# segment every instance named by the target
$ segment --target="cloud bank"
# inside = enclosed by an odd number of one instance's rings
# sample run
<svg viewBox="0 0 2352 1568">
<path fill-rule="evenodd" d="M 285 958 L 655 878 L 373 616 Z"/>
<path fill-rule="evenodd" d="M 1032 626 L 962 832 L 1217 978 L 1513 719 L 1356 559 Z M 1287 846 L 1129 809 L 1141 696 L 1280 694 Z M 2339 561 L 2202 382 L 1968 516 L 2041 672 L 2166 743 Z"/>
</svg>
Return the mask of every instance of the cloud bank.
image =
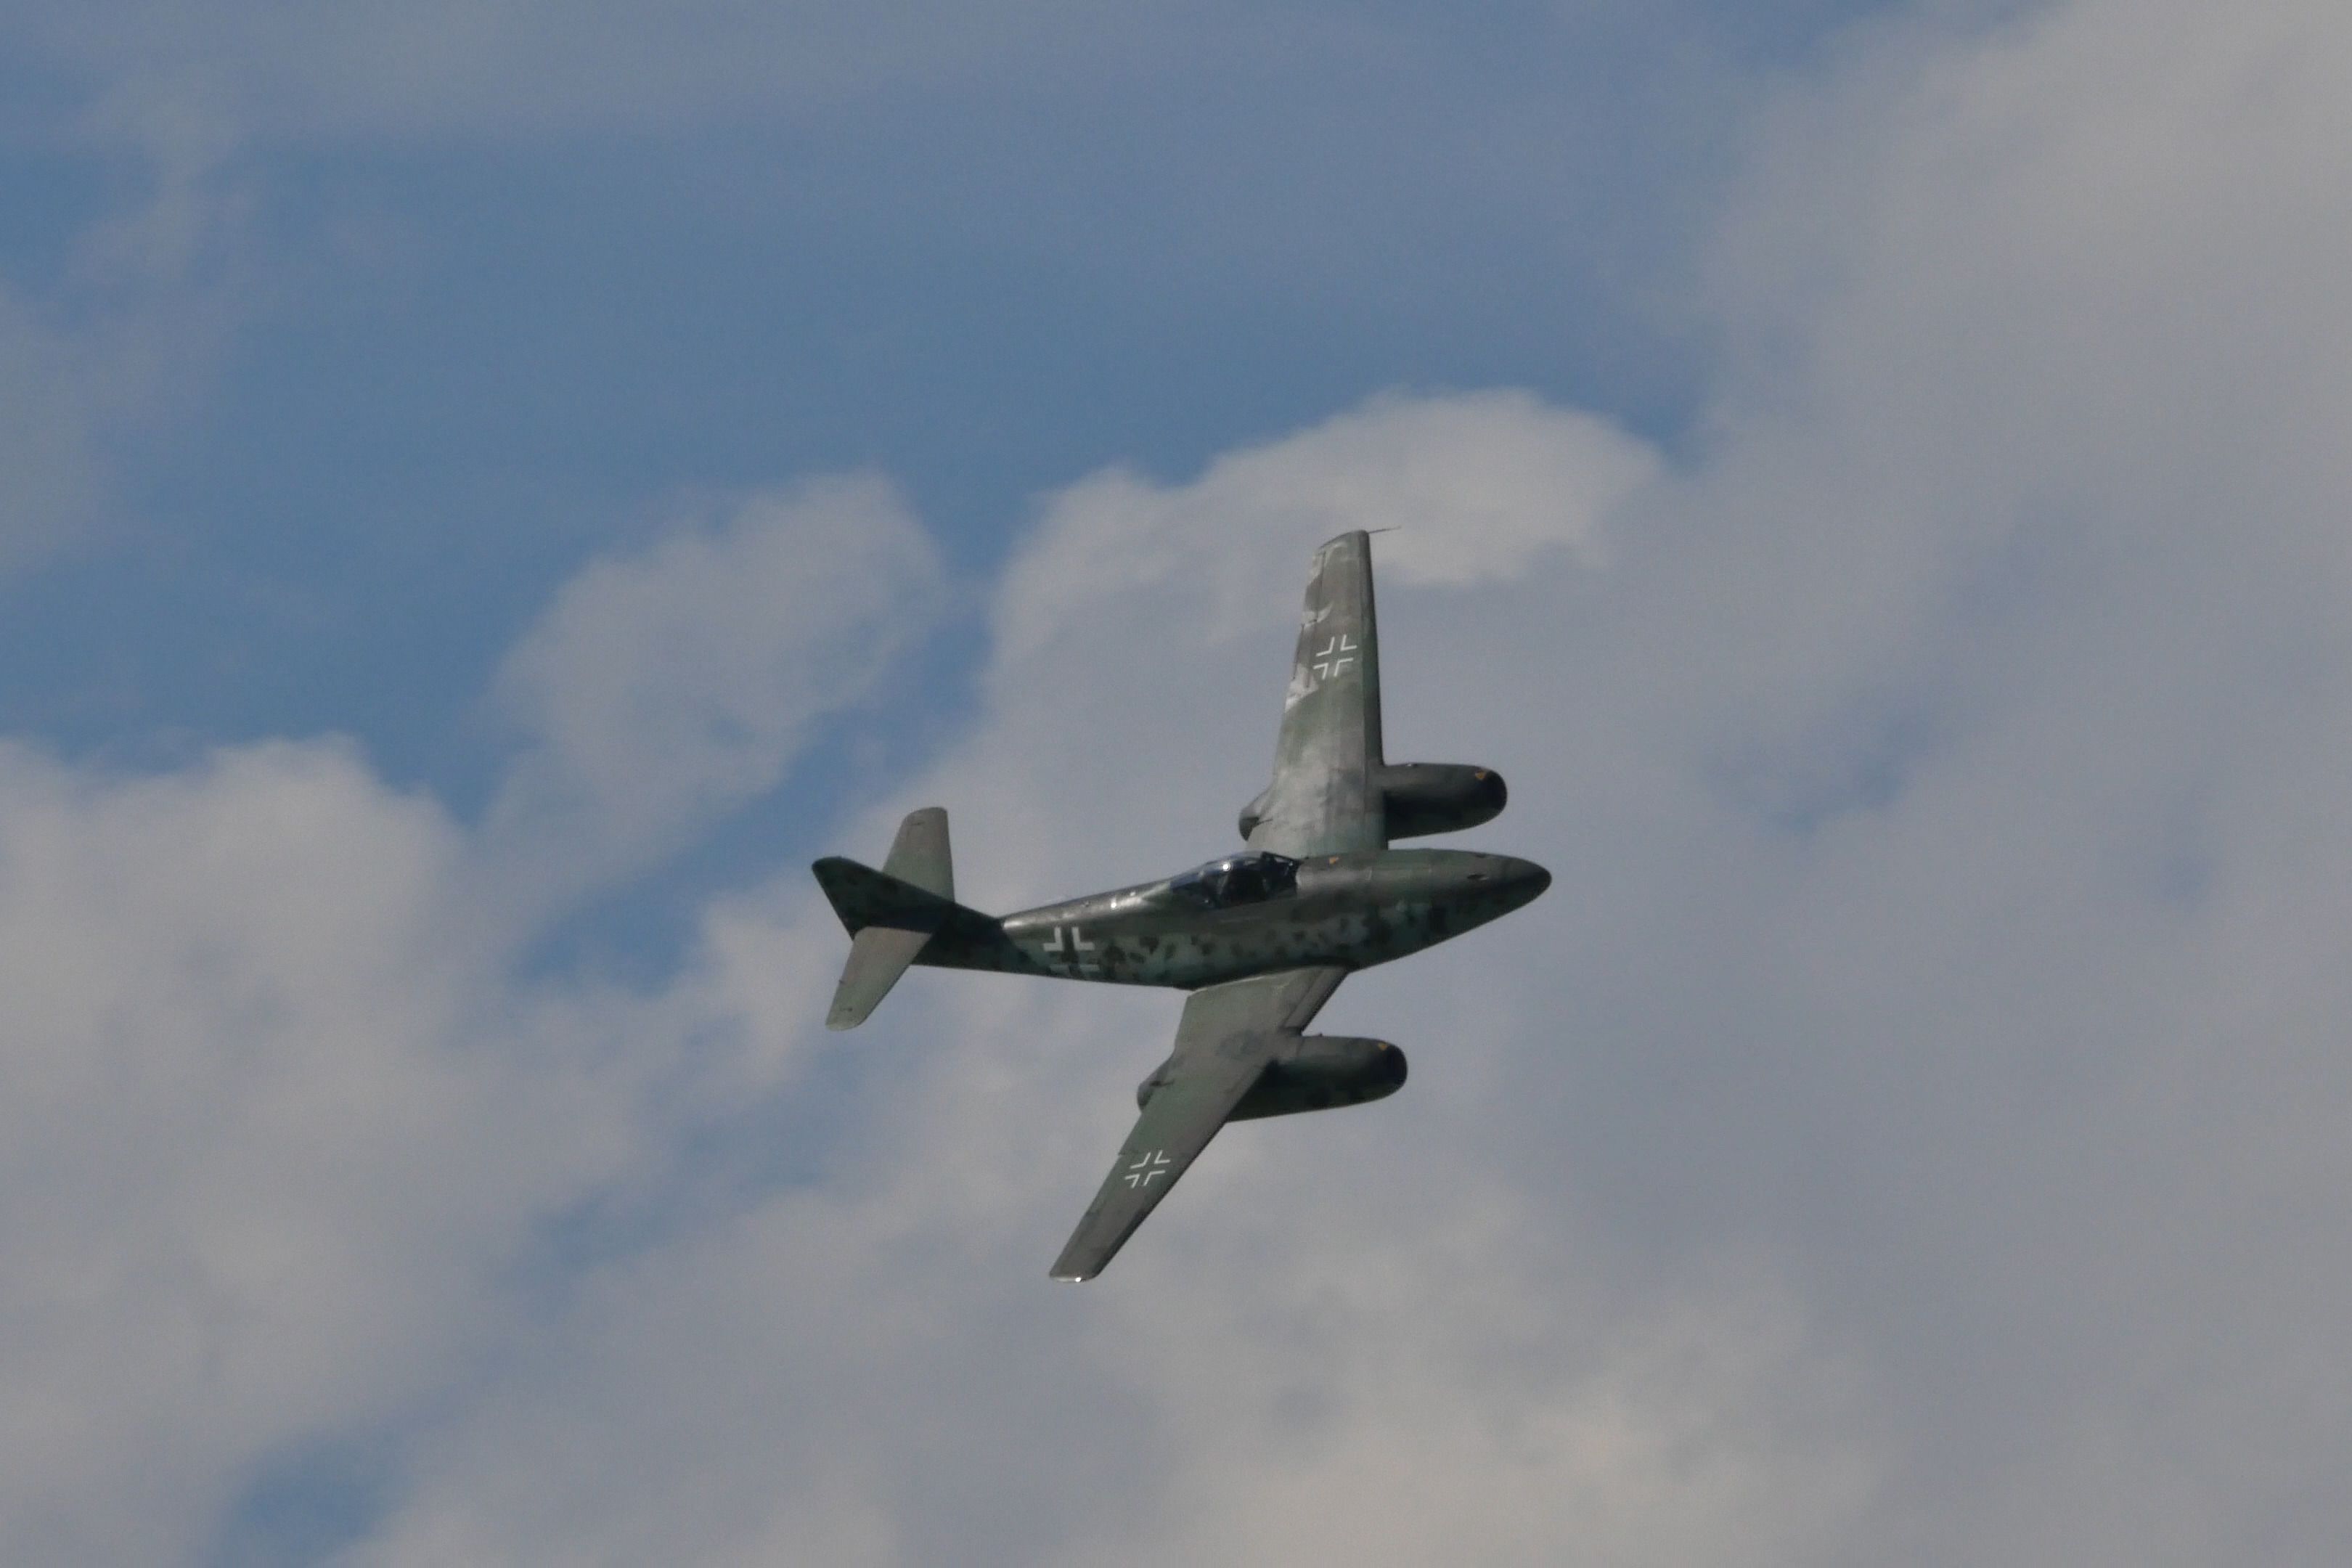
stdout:
<svg viewBox="0 0 2352 1568">
<path fill-rule="evenodd" d="M 468 826 L 330 741 L 234 749 L 163 776 L 110 777 L 12 747 L 0 766 L 0 1017 L 9 1128 L 0 1366 L 10 1457 L 0 1525 L 11 1558 L 197 1561 L 283 1545 L 271 1479 L 325 1455 L 363 1473 L 314 1552 L 361 1563 L 688 1561 L 2026 1563 L 2331 1561 L 2352 1529 L 2336 1481 L 2352 1445 L 2338 1321 L 2352 1281 L 2346 1016 L 2352 637 L 2345 628 L 2352 215 L 2336 196 L 2352 26 L 2335 7 L 2069 2 L 1987 29 L 1877 28 L 1790 93 L 1724 223 L 1707 298 L 1725 358 L 1706 427 L 1673 461 L 1594 417 L 1511 393 L 1386 397 L 1173 482 L 1105 472 L 1054 494 L 989 595 L 989 658 L 964 731 L 832 840 L 870 858 L 908 805 L 950 807 L 964 897 L 997 908 L 1164 869 L 1230 842 L 1232 812 L 1263 783 L 1305 553 L 1337 527 L 1405 520 L 1380 546 L 1391 752 L 1501 767 L 1513 809 L 1478 838 L 1549 865 L 1555 890 L 1521 917 L 1343 989 L 1327 1022 L 1397 1039 L 1415 1057 L 1412 1091 L 1373 1109 L 1234 1129 L 1101 1282 L 1073 1291 L 1043 1280 L 1174 1020 L 1168 997 L 918 973 L 849 1040 L 817 1028 L 841 941 L 798 868 L 710 908 L 681 970 L 646 991 L 517 976 L 522 924 L 483 896 L 482 863 L 534 887 L 566 845 L 620 877 L 789 772 L 812 716 L 887 688 L 889 623 L 936 604 L 940 574 L 902 505 L 869 484 L 809 488 L 583 574 L 517 647 L 499 690 L 528 732 L 502 805 Z"/>
<path fill-rule="evenodd" d="M 740 503 L 715 529 L 680 528 L 641 556 L 597 561 L 568 583 L 499 667 L 493 701 L 527 742 L 492 806 L 483 832 L 498 858 L 489 879 L 508 892 L 543 875 L 554 879 L 543 898 L 572 893 L 674 850 L 721 814 L 775 788 L 818 717 L 867 696 L 891 662 L 937 615 L 940 574 L 929 542 L 893 489 L 878 479 L 842 478 Z"/>
</svg>

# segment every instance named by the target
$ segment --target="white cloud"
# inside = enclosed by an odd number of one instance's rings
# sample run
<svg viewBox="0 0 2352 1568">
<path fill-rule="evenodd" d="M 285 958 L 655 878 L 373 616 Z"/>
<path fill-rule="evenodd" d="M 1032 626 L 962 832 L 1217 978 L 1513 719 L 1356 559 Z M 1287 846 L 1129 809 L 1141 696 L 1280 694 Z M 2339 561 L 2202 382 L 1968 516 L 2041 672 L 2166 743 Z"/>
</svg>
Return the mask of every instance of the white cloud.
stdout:
<svg viewBox="0 0 2352 1568">
<path fill-rule="evenodd" d="M 1268 606 L 1295 597 L 1286 574 L 1267 570 L 1297 555 L 1297 543 L 1355 528 L 1399 531 L 1381 547 L 1383 581 L 1463 585 L 1520 574 L 1541 551 L 1557 548 L 1593 561 L 1603 549 L 1601 520 L 1658 474 L 1655 454 L 1603 420 L 1549 406 L 1524 392 L 1499 391 L 1437 397 L 1383 396 L 1307 432 L 1218 458 L 1196 482 L 1172 489 L 1118 469 L 1091 476 L 1056 497 L 1045 531 L 1013 574 L 997 626 L 1009 659 L 1026 656 L 1042 637 L 1058 633 L 1070 601 L 1112 586 L 1202 572 L 1196 556 L 1210 544 L 1218 636 L 1258 626 Z"/>
<path fill-rule="evenodd" d="M 342 742 L 278 742 L 224 750 L 179 773 L 119 778 L 13 745 L 0 750 L 0 1242 L 10 1267 L 0 1285 L 0 1550 L 13 1561 L 173 1562 L 196 1556 L 236 1493 L 289 1452 L 397 1423 L 453 1395 L 470 1365 L 519 1321 L 554 1228 L 661 1188 L 687 1126 L 704 1126 L 786 1067 L 778 1042 L 745 1031 L 746 1000 L 797 969 L 733 961 L 727 921 L 713 921 L 708 973 L 659 997 L 521 983 L 513 971 L 532 893 L 679 826 L 679 816 L 772 784 L 807 721 L 862 690 L 936 588 L 929 548 L 879 486 L 812 485 L 789 502 L 748 502 L 724 532 L 684 531 L 642 558 L 589 566 L 517 653 L 509 681 L 546 737 L 520 759 L 508 803 L 536 801 L 545 821 L 467 830 L 429 800 L 391 790 Z"/>
<path fill-rule="evenodd" d="M 451 894 L 463 842 L 436 807 L 387 791 L 341 746 L 276 744 L 224 753 L 186 774 L 143 780 L 91 778 L 15 747 L 0 757 L 0 1011 L 6 1045 L 0 1218 L 9 1266 L 0 1297 L 5 1482 L 0 1484 L 0 1539 L 17 1561 L 167 1561 L 188 1549 L 239 1471 L 278 1445 L 395 1408 L 450 1374 L 451 1358 L 485 1330 L 488 1279 L 511 1253 L 522 1218 L 604 1169 L 627 1142 L 626 1110 L 562 1054 L 533 1061 L 512 1043 L 510 1005 Z"/>
</svg>

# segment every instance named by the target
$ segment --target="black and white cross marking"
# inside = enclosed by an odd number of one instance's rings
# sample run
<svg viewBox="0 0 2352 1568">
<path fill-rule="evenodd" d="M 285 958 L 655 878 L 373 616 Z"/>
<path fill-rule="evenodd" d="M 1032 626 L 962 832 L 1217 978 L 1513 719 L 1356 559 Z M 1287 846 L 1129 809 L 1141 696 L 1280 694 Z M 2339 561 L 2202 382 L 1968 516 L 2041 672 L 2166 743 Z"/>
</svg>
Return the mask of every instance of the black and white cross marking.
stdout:
<svg viewBox="0 0 2352 1568">
<path fill-rule="evenodd" d="M 1313 667 L 1318 678 L 1334 679 L 1355 660 L 1354 656 L 1357 647 L 1349 637 L 1343 633 L 1335 635 L 1324 649 L 1318 652 L 1315 657 L 1318 661 Z"/>
<path fill-rule="evenodd" d="M 1150 1181 L 1168 1174 L 1167 1166 L 1171 1163 L 1163 1151 L 1152 1151 L 1143 1154 L 1125 1172 L 1125 1180 L 1131 1189 L 1139 1185 L 1148 1187 Z"/>
<path fill-rule="evenodd" d="M 1081 928 L 1074 925 L 1069 927 L 1054 926 L 1052 940 L 1042 944 L 1048 963 L 1058 962 L 1072 967 L 1083 976 L 1097 973 L 1099 967 L 1090 956 L 1096 946 L 1083 938 Z"/>
</svg>

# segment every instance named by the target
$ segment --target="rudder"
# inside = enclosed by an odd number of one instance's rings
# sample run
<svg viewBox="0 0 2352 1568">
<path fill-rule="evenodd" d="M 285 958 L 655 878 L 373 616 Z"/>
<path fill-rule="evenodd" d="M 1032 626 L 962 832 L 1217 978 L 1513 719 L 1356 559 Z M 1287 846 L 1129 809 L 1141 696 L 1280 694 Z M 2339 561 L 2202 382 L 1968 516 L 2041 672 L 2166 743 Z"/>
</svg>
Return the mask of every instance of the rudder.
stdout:
<svg viewBox="0 0 2352 1568">
<path fill-rule="evenodd" d="M 947 813 L 943 807 L 919 808 L 904 818 L 882 868 L 884 873 L 950 901 L 955 898 Z"/>
</svg>

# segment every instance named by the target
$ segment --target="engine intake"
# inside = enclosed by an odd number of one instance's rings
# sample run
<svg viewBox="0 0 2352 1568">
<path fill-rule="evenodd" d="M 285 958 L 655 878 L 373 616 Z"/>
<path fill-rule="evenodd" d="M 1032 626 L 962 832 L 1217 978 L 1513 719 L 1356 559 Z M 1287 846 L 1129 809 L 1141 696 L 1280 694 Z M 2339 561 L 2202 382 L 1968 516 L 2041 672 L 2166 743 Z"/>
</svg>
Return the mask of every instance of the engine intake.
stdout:
<svg viewBox="0 0 2352 1568">
<path fill-rule="evenodd" d="M 1408 1071 L 1404 1052 L 1388 1042 L 1362 1037 L 1305 1036 L 1293 1037 L 1279 1047 L 1261 1078 L 1232 1111 L 1229 1121 L 1250 1120 L 1366 1103 L 1392 1094 L 1404 1083 Z M 1137 1099 L 1140 1110 L 1168 1079 L 1172 1057 L 1139 1085 Z"/>
</svg>

